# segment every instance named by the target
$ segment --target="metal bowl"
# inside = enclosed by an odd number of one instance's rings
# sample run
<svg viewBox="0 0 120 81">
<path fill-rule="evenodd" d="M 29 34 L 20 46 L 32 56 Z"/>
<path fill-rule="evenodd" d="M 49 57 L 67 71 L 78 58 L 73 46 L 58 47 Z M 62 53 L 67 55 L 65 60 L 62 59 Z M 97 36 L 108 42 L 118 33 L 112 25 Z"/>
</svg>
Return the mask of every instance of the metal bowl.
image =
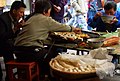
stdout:
<svg viewBox="0 0 120 81">
<path fill-rule="evenodd" d="M 91 39 L 87 39 L 88 45 L 93 48 L 98 48 L 102 46 L 104 41 L 104 38 L 89 38 Z"/>
<path fill-rule="evenodd" d="M 108 16 L 101 16 L 102 21 L 105 23 L 110 23 L 111 21 L 112 20 L 113 20 L 115 16 L 109 15 L 111 16 L 106 15 Z"/>
</svg>

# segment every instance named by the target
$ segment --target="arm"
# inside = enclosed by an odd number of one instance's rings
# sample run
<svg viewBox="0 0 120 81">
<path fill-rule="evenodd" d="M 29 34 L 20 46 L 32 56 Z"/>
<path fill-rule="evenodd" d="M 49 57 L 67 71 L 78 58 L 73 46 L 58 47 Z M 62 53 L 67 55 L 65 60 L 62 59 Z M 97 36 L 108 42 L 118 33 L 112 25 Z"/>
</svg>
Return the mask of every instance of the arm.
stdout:
<svg viewBox="0 0 120 81">
<path fill-rule="evenodd" d="M 67 0 L 60 0 L 60 1 L 57 5 L 55 4 L 53 5 L 55 10 L 55 11 L 60 12 L 61 10 L 61 8 L 62 10 L 67 3 Z"/>
<path fill-rule="evenodd" d="M 118 20 L 117 24 L 116 22 L 116 27 L 120 28 L 120 20 Z"/>
<path fill-rule="evenodd" d="M 47 21 L 49 28 L 49 30 L 53 32 L 56 31 L 71 31 L 72 30 L 70 26 L 60 23 L 56 21 L 50 17 L 48 17 Z"/>
<path fill-rule="evenodd" d="M 81 10 L 80 7 L 77 2 L 73 1 L 75 2 L 71 2 L 72 6 L 75 10 L 76 11 L 80 11 Z"/>
<path fill-rule="evenodd" d="M 93 18 L 93 16 L 88 18 L 88 22 L 87 20 L 88 26 L 90 26 L 94 28 L 98 27 L 97 26 L 97 24 L 98 22 L 96 21 L 99 21 L 102 14 L 101 12 L 97 12 Z"/>
<path fill-rule="evenodd" d="M 61 0 L 59 4 L 59 5 L 61 8 L 65 6 L 67 4 L 67 0 Z"/>
<path fill-rule="evenodd" d="M 72 31 L 76 33 L 80 33 L 81 31 L 81 29 L 77 28 L 64 24 L 57 22 L 51 18 L 49 16 L 47 23 L 48 21 L 48 26 L 50 31 L 53 32 L 58 31 L 62 31 L 71 32 Z"/>
<path fill-rule="evenodd" d="M 84 0 L 83 1 L 81 0 L 74 0 L 70 2 L 72 5 L 72 6 L 75 10 L 76 11 L 80 13 L 85 14 L 88 12 L 88 6 L 89 5 L 85 4 Z"/>
<path fill-rule="evenodd" d="M 117 21 L 115 24 L 116 27 L 120 27 L 120 11 L 116 11 L 116 14 L 115 14 Z"/>
<path fill-rule="evenodd" d="M 90 25 L 92 28 L 96 28 L 96 24 L 98 23 L 94 20 L 94 17 L 90 17 L 90 19 L 89 17 L 87 23 L 89 27 Z"/>
<path fill-rule="evenodd" d="M 14 37 L 12 36 L 13 34 L 12 29 L 10 33 L 10 29 L 8 29 L 7 25 L 1 18 L 0 21 L 0 39 L 4 40 L 2 41 L 7 41 L 5 40 L 12 38 L 10 37 Z"/>
</svg>

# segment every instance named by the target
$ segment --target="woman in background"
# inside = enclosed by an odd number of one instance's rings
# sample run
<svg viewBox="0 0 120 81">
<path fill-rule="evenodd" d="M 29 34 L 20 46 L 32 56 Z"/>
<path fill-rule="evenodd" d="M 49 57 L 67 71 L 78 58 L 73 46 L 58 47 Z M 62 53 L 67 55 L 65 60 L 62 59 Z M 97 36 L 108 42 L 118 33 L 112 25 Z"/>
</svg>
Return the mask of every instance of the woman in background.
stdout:
<svg viewBox="0 0 120 81">
<path fill-rule="evenodd" d="M 52 4 L 51 16 L 52 18 L 61 23 L 64 23 L 64 7 L 67 3 L 67 0 L 50 0 L 51 6 Z"/>
</svg>

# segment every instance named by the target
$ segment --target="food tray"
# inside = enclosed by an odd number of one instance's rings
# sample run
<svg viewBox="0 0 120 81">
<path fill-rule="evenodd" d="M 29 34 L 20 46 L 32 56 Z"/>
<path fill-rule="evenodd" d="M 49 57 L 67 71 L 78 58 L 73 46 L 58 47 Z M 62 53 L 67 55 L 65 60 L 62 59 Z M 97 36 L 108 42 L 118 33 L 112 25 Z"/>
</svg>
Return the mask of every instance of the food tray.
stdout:
<svg viewBox="0 0 120 81">
<path fill-rule="evenodd" d="M 89 31 L 83 31 L 82 29 L 82 32 L 89 35 L 91 39 L 92 38 L 99 38 L 100 36 L 101 35 L 95 32 Z"/>
<path fill-rule="evenodd" d="M 54 32 L 50 34 L 50 38 L 51 37 L 54 42 L 55 40 L 55 43 L 78 43 L 82 41 L 87 39 L 88 37 L 89 39 L 89 35 L 83 33 L 81 34 L 76 34 L 73 32 Z M 56 35 L 56 33 L 57 33 L 57 34 Z M 61 34 L 60 35 L 60 33 L 61 33 Z M 67 36 L 68 36 L 68 37 L 67 38 Z"/>
<path fill-rule="evenodd" d="M 95 70 L 90 72 L 65 72 L 55 69 L 52 65 L 52 61 L 49 62 L 50 68 L 50 72 L 51 70 L 52 75 L 57 76 L 64 78 L 71 79 L 79 79 L 91 77 L 96 76 L 96 71 Z"/>
<path fill-rule="evenodd" d="M 76 43 L 83 41 L 80 39 L 75 39 L 74 41 L 72 40 L 67 40 L 63 38 L 59 38 L 55 37 L 51 39 L 53 40 L 51 41 L 55 41 L 56 44 L 63 43 L 69 43 L 78 44 Z"/>
</svg>

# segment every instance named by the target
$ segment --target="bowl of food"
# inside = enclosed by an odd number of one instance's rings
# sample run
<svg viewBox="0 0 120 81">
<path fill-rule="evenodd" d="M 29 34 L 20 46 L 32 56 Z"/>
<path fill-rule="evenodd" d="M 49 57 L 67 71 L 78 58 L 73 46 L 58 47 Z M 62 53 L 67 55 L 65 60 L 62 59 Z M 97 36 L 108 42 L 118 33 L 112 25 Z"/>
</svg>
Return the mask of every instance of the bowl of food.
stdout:
<svg viewBox="0 0 120 81">
<path fill-rule="evenodd" d="M 108 15 L 106 16 L 101 16 L 102 21 L 105 23 L 109 23 L 116 17 L 111 15 L 110 16 Z"/>
<path fill-rule="evenodd" d="M 102 46 L 104 41 L 104 38 L 89 38 L 91 39 L 87 39 L 88 45 L 93 48 L 98 48 Z"/>
<path fill-rule="evenodd" d="M 60 77 L 68 79 L 80 79 L 85 78 L 92 77 L 96 76 L 96 72 L 95 67 L 91 66 L 88 66 L 91 68 L 89 68 L 86 66 L 87 67 L 82 67 L 82 69 L 79 68 L 81 67 L 77 67 L 71 68 L 73 67 L 69 68 L 67 68 L 63 67 L 67 65 L 62 64 L 64 65 L 62 65 L 58 62 L 55 60 L 51 60 L 49 63 L 50 67 L 50 71 L 52 75 L 56 77 Z M 85 68 L 87 68 L 91 70 L 87 71 L 87 69 Z M 61 63 L 63 63 L 62 61 Z M 83 70 L 85 71 L 82 71 Z"/>
</svg>

